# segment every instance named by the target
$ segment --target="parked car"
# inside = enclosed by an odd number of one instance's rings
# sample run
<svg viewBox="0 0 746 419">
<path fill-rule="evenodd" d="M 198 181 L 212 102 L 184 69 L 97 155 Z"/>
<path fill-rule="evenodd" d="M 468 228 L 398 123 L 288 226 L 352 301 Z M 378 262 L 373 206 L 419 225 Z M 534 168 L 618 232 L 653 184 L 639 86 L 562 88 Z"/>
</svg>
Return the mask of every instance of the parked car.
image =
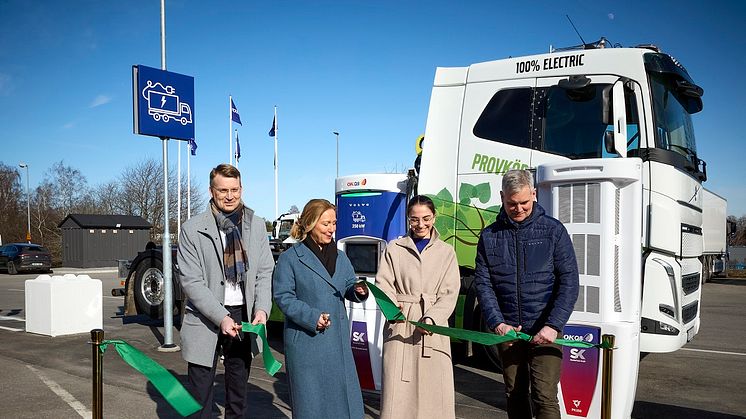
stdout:
<svg viewBox="0 0 746 419">
<path fill-rule="evenodd" d="M 0 268 L 5 270 L 12 275 L 22 271 L 42 271 L 46 272 L 51 270 L 51 254 L 47 249 L 38 244 L 22 243 L 10 243 L 0 247 Z"/>
</svg>

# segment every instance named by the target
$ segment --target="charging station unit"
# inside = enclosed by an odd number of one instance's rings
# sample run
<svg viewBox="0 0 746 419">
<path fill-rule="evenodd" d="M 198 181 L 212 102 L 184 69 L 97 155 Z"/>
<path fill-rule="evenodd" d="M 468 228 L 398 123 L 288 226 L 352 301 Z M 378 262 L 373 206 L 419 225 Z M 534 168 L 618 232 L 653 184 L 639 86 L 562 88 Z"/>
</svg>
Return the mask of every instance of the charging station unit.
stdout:
<svg viewBox="0 0 746 419">
<path fill-rule="evenodd" d="M 548 214 L 562 222 L 572 239 L 578 263 L 580 282 L 579 295 L 572 314 L 561 337 L 598 344 L 603 334 L 615 335 L 615 346 L 612 371 L 611 418 L 630 418 L 635 398 L 639 366 L 641 297 L 641 249 L 643 233 L 641 211 L 622 208 L 643 208 L 642 161 L 636 158 L 620 159 L 597 159 L 539 165 L 537 169 L 538 201 Z M 602 350 L 564 347 L 559 395 L 562 418 L 601 417 Z"/>
<path fill-rule="evenodd" d="M 335 192 L 337 211 L 337 224 L 336 237 L 338 248 L 346 253 L 352 264 L 358 278 L 374 283 L 380 259 L 388 241 L 407 235 L 408 226 L 406 221 L 407 189 L 407 174 L 370 174 L 368 175 L 354 175 L 337 178 Z M 350 341 L 362 390 L 381 390 L 382 353 L 384 317 L 378 308 L 372 294 L 364 303 L 346 302 L 348 315 L 350 322 Z"/>
</svg>

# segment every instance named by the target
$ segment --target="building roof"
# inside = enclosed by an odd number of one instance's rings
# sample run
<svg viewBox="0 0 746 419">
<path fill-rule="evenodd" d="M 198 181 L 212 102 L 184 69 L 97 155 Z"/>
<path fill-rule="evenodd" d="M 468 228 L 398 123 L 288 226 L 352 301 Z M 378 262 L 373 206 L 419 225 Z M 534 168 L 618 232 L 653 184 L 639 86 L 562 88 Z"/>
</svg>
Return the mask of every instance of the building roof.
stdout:
<svg viewBox="0 0 746 419">
<path fill-rule="evenodd" d="M 140 216 L 120 215 L 79 214 L 70 214 L 57 226 L 60 228 L 98 228 L 121 229 L 149 229 L 153 226 L 149 222 Z"/>
</svg>

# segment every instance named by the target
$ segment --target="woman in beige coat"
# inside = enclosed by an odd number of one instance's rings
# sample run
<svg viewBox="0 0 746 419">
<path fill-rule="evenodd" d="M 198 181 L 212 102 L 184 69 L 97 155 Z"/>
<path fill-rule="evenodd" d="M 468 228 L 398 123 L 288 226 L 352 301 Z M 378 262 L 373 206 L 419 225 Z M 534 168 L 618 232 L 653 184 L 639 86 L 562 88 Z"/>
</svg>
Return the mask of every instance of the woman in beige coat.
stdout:
<svg viewBox="0 0 746 419">
<path fill-rule="evenodd" d="M 409 204 L 407 210 L 410 227 L 409 235 L 389 242 L 376 278 L 376 283 L 400 308 L 408 320 L 417 321 L 446 326 L 456 304 L 460 285 L 460 277 L 455 253 L 452 247 L 439 239 L 438 232 L 433 226 L 436 214 L 432 200 L 423 196 L 414 196 Z M 434 335 L 407 322 L 389 323 L 384 330 L 383 359 L 383 379 L 381 403 L 381 419 L 398 418 L 455 418 L 454 382 L 449 338 L 441 335 Z"/>
</svg>

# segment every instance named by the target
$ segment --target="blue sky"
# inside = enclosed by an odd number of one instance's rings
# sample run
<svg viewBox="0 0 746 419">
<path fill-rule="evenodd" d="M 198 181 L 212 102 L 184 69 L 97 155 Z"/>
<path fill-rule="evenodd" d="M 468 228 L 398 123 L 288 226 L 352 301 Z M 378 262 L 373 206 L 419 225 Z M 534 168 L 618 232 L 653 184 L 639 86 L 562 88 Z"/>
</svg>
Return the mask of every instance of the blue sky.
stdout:
<svg viewBox="0 0 746 419">
<path fill-rule="evenodd" d="M 435 67 L 460 66 L 501 58 L 545 52 L 552 47 L 575 45 L 580 42 L 564 15 L 569 14 L 587 42 L 604 37 L 626 46 L 652 42 L 681 61 L 705 92 L 703 112 L 694 116 L 699 155 L 708 162 L 708 188 L 730 200 L 728 214 L 746 215 L 746 189 L 742 147 L 745 130 L 732 126 L 746 115 L 744 71 L 746 1 L 683 2 L 605 2 L 601 1 L 531 2 L 415 0 L 341 1 L 173 1 L 166 2 L 167 69 L 195 77 L 197 155 L 192 161 L 192 170 L 206 194 L 208 170 L 228 158 L 228 94 L 233 95 L 244 125 L 238 127 L 243 153 L 239 166 L 243 175 L 246 203 L 267 219 L 274 216 L 273 143 L 268 135 L 275 104 L 279 113 L 280 212 L 315 197 L 333 198 L 335 170 L 335 138 L 331 131 L 340 131 L 340 174 L 404 171 L 414 161 L 414 141 L 424 130 Z M 160 68 L 160 1 L 48 1 L 0 0 L 0 161 L 13 166 L 22 161 L 29 163 L 32 189 L 52 163 L 60 160 L 82 171 L 91 186 L 116 178 L 124 168 L 146 158 L 161 159 L 161 141 L 132 134 L 131 66 L 136 63 Z M 171 140 L 169 161 L 176 163 L 177 142 Z"/>
</svg>

